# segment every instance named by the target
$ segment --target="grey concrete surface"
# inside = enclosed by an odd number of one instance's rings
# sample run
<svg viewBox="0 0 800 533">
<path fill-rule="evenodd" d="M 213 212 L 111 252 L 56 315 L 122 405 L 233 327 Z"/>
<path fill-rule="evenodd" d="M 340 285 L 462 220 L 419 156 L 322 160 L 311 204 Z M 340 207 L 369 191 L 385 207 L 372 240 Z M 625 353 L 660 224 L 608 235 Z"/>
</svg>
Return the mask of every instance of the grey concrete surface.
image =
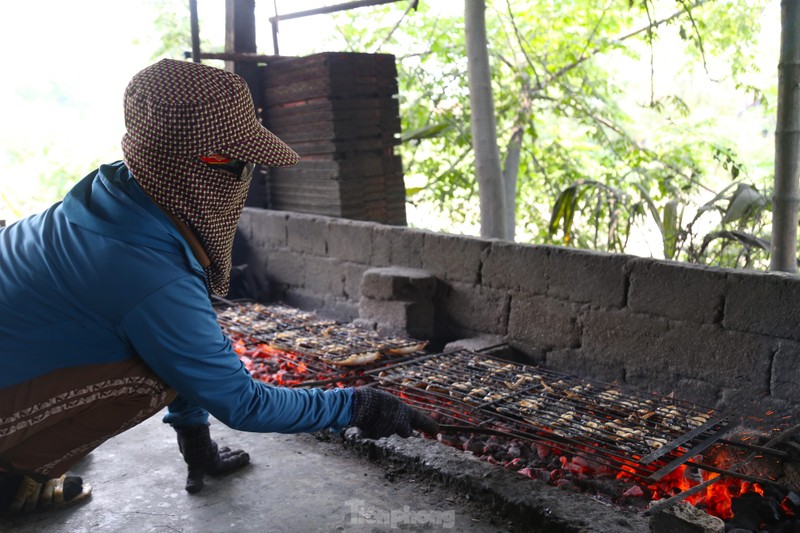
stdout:
<svg viewBox="0 0 800 533">
<path fill-rule="evenodd" d="M 221 446 L 242 447 L 251 453 L 252 464 L 237 473 L 221 478 L 208 479 L 202 492 L 193 496 L 184 491 L 185 467 L 179 454 L 173 431 L 156 416 L 99 447 L 73 470 L 93 486 L 93 496 L 88 502 L 54 512 L 10 519 L 0 518 L 0 531 L 12 533 L 68 532 L 72 533 L 95 532 L 143 533 L 148 532 L 303 532 L 462 531 L 480 533 L 522 531 L 477 504 L 439 486 L 416 478 L 411 474 L 370 462 L 356 452 L 345 448 L 337 437 L 328 441 L 309 435 L 252 434 L 234 431 L 212 420 L 212 436 Z"/>
</svg>

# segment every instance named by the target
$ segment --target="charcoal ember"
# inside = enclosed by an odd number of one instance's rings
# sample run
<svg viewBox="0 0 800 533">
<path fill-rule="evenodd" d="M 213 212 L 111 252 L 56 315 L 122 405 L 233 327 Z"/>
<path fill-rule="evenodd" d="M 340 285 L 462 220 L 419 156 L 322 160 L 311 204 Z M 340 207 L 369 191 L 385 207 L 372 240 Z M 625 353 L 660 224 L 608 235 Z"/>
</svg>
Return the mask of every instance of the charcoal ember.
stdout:
<svg viewBox="0 0 800 533">
<path fill-rule="evenodd" d="M 470 452 L 477 455 L 483 453 L 485 445 L 482 439 L 472 437 L 463 442 L 463 447 L 464 451 Z"/>
<path fill-rule="evenodd" d="M 532 445 L 537 455 L 541 459 L 545 459 L 550 455 L 551 449 L 548 445 L 540 443 L 533 443 Z"/>
<path fill-rule="evenodd" d="M 517 470 L 524 464 L 524 461 L 520 458 L 518 457 L 506 462 L 504 465 L 507 468 L 509 468 Z"/>
<path fill-rule="evenodd" d="M 508 459 L 515 459 L 521 457 L 522 453 L 520 448 L 517 446 L 509 446 L 505 454 Z"/>
<path fill-rule="evenodd" d="M 496 443 L 485 443 L 482 452 L 485 455 L 494 455 L 502 452 L 499 447 Z"/>
<path fill-rule="evenodd" d="M 783 503 L 788 509 L 797 514 L 798 508 L 800 508 L 800 495 L 793 491 L 790 491 L 786 496 L 783 501 Z"/>
<path fill-rule="evenodd" d="M 574 492 L 580 492 L 580 490 L 571 480 L 564 478 L 557 480 L 554 484 L 554 486 L 563 490 L 568 490 Z"/>
<path fill-rule="evenodd" d="M 761 495 L 753 493 L 747 493 L 731 500 L 731 509 L 734 516 L 730 519 L 729 523 L 732 527 L 736 527 L 753 531 L 758 531 L 762 522 L 761 512 L 758 508 L 760 504 Z"/>
<path fill-rule="evenodd" d="M 532 479 L 537 479 L 537 478 L 534 473 L 529 467 L 524 467 L 526 468 L 522 468 L 517 471 L 518 473 Z"/>
<path fill-rule="evenodd" d="M 644 495 L 644 493 L 641 487 L 637 485 L 633 485 L 633 486 L 626 490 L 622 495 L 624 497 L 640 497 Z"/>
<path fill-rule="evenodd" d="M 759 503 L 755 506 L 759 512 L 763 522 L 767 524 L 778 524 L 783 520 L 784 514 L 781 508 L 779 500 L 771 496 L 765 496 L 760 498 Z"/>
<path fill-rule="evenodd" d="M 535 468 L 530 471 L 536 476 L 535 478 L 539 479 L 544 482 L 549 484 L 552 480 L 550 471 L 542 468 Z"/>
<path fill-rule="evenodd" d="M 447 434 L 439 433 L 437 436 L 437 440 L 442 443 L 449 446 L 454 447 L 461 447 L 461 441 L 458 435 Z"/>
</svg>

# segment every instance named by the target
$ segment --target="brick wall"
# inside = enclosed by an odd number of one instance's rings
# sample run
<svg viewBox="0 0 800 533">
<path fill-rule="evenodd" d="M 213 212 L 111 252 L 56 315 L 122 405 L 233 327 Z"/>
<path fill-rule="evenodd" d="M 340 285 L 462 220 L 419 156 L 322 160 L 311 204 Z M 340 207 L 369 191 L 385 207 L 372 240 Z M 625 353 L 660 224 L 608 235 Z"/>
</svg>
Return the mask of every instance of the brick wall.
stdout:
<svg viewBox="0 0 800 533">
<path fill-rule="evenodd" d="M 246 208 L 240 226 L 239 261 L 248 263 L 263 290 L 258 294 L 345 320 L 363 319 L 385 299 L 384 309 L 394 309 L 403 298 L 374 283 L 394 267 L 436 278 L 430 297 L 433 310 L 432 334 L 439 343 L 483 336 L 508 343 L 520 357 L 545 366 L 584 377 L 620 382 L 723 408 L 788 408 L 800 403 L 800 279 L 788 275 L 706 268 L 679 263 L 557 247 L 525 245 L 312 215 Z M 362 296 L 362 284 L 368 271 L 372 274 L 369 294 Z"/>
</svg>

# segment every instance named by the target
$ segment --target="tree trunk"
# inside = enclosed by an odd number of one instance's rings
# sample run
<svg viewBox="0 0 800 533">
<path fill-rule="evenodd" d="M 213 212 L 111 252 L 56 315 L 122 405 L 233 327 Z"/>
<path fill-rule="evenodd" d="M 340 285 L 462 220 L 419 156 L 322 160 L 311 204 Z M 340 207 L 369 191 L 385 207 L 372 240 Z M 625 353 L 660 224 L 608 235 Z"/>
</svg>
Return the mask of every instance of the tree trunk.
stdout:
<svg viewBox="0 0 800 533">
<path fill-rule="evenodd" d="M 516 198 L 517 180 L 519 169 L 523 131 L 521 127 L 517 127 L 513 132 L 507 147 L 506 156 L 502 173 L 506 197 L 506 204 L 505 208 L 506 212 L 506 234 L 505 238 L 512 241 L 515 240 L 516 218 Z"/>
<path fill-rule="evenodd" d="M 777 122 L 775 144 L 775 182 L 773 202 L 773 224 L 770 269 L 774 271 L 797 272 L 797 242 L 798 208 L 800 201 L 798 197 L 798 166 L 800 154 L 800 31 L 800 0 L 781 0 L 781 47 L 778 71 L 779 76 L 778 87 Z"/>
<path fill-rule="evenodd" d="M 485 0 L 465 0 L 465 26 L 468 63 L 468 77 L 472 110 L 471 127 L 480 202 L 481 226 L 481 236 L 492 238 L 507 238 L 506 223 L 506 200 L 497 139 L 496 126 L 486 34 L 485 13 Z"/>
</svg>

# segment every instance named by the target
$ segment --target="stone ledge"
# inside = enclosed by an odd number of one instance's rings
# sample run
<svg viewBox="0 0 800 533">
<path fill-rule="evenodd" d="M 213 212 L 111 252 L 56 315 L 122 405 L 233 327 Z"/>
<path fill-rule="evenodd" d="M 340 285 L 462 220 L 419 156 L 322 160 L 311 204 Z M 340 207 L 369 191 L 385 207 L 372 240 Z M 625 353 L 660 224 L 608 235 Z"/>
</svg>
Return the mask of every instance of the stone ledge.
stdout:
<svg viewBox="0 0 800 533">
<path fill-rule="evenodd" d="M 494 511 L 514 520 L 520 520 L 533 530 L 539 530 L 551 533 L 641 533 L 649 530 L 648 519 L 640 515 L 618 511 L 583 495 L 564 491 L 485 462 L 471 455 L 430 440 L 419 438 L 402 439 L 396 436 L 375 440 L 361 439 L 356 429 L 345 432 L 345 445 L 362 453 L 372 461 L 400 464 L 420 475 L 467 495 L 472 499 L 491 506 Z"/>
</svg>

